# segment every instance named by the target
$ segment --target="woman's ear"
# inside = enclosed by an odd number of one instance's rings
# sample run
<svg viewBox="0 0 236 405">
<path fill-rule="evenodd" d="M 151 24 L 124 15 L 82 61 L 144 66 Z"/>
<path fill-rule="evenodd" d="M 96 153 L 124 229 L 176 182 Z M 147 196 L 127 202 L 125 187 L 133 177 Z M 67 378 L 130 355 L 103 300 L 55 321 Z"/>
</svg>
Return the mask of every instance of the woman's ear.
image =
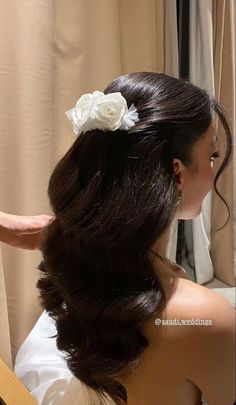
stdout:
<svg viewBox="0 0 236 405">
<path fill-rule="evenodd" d="M 174 158 L 173 161 L 173 165 L 174 173 L 176 177 L 177 184 L 178 184 L 182 187 L 179 187 L 179 188 L 181 191 L 183 186 L 184 180 L 184 166 L 180 160 L 176 158 Z"/>
</svg>

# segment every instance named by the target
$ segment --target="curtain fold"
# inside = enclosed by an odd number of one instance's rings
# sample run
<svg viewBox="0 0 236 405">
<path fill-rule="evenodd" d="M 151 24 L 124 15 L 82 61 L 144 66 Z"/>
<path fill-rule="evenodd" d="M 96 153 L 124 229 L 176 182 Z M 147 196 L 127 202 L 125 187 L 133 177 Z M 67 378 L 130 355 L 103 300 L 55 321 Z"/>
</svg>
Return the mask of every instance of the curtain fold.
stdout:
<svg viewBox="0 0 236 405">
<path fill-rule="evenodd" d="M 0 347 L 0 357 L 5 359 L 5 362 L 11 367 L 12 365 L 11 346 L 9 322 L 8 313 L 6 294 L 6 290 L 2 263 L 1 250 L 0 252 L 0 312 L 1 326 L 0 330 L 1 334 Z"/>
<path fill-rule="evenodd" d="M 165 0 L 164 5 L 164 69 L 165 73 L 171 76 L 178 78 L 179 76 L 179 56 L 178 47 L 177 24 L 177 13 L 176 0 Z M 171 26 L 171 31 L 170 29 Z"/>
<path fill-rule="evenodd" d="M 163 43 L 164 37 L 164 25 L 163 21 L 164 17 L 164 1 L 160 0 L 156 1 L 152 0 L 145 1 L 141 0 L 118 0 L 119 10 L 120 32 L 121 54 L 121 69 L 122 73 L 135 72 L 139 66 L 143 68 L 137 70 L 158 71 L 163 71 L 164 65 Z"/>
<path fill-rule="evenodd" d="M 165 0 L 164 7 L 164 58 L 164 72 L 169 75 L 178 78 L 179 76 L 179 58 L 178 47 L 177 24 L 177 13 L 176 0 Z M 166 255 L 169 259 L 175 262 L 176 260 L 177 245 L 178 231 L 178 220 L 172 221 L 169 237 L 169 241 L 167 246 Z"/>
</svg>

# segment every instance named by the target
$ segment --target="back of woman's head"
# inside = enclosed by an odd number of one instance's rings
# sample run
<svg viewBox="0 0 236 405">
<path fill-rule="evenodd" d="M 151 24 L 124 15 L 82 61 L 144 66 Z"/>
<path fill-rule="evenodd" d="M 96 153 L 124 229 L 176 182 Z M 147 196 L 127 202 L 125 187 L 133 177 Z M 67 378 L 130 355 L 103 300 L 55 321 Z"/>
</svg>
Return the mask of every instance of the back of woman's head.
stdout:
<svg viewBox="0 0 236 405">
<path fill-rule="evenodd" d="M 47 228 L 42 249 L 43 256 L 42 277 L 38 283 L 42 304 L 56 321 L 58 335 L 57 340 L 58 348 L 66 353 L 69 367 L 76 377 L 101 394 L 106 393 L 117 402 L 126 398 L 125 388 L 114 378 L 125 366 L 132 367 L 149 343 L 140 329 L 143 323 L 165 305 L 165 296 L 162 286 L 150 259 L 150 250 L 153 245 L 169 227 L 176 213 L 178 192 L 173 166 L 173 158 L 178 158 L 188 168 L 193 164 L 192 148 L 201 138 L 211 123 L 214 110 L 218 113 L 227 134 L 227 148 L 226 155 L 216 177 L 215 182 L 228 162 L 231 154 L 232 140 L 226 119 L 218 104 L 203 90 L 190 83 L 161 74 L 145 72 L 139 72 L 118 77 L 106 88 L 105 93 L 120 92 L 127 102 L 128 107 L 134 104 L 138 112 L 139 120 L 131 130 L 102 131 L 97 128 L 81 134 L 55 168 L 50 179 L 48 192 L 55 219 Z"/>
</svg>

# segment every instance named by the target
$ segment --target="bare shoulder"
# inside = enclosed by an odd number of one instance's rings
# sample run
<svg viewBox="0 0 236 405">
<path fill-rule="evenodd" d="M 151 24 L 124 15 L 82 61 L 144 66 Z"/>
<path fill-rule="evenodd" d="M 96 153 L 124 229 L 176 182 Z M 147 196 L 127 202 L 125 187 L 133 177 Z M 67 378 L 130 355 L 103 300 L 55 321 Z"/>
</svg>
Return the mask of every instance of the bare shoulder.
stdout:
<svg viewBox="0 0 236 405">
<path fill-rule="evenodd" d="M 223 296 L 216 292 L 203 286 L 197 284 L 189 280 L 184 279 L 180 279 L 175 292 L 167 305 L 167 313 L 169 317 L 176 313 L 180 316 L 195 316 L 199 317 L 201 316 L 206 319 L 212 319 L 212 323 L 213 329 L 225 327 L 234 325 L 235 313 L 234 309 L 228 301 Z"/>
<path fill-rule="evenodd" d="M 233 405 L 235 398 L 235 312 L 233 308 L 227 300 L 219 294 L 211 290 L 187 280 L 181 280 L 172 298 L 168 303 L 165 314 L 167 319 L 176 318 L 184 320 L 189 320 L 189 324 L 185 323 L 177 328 L 169 327 L 169 332 L 165 332 L 169 339 L 170 347 L 178 347 L 176 354 L 175 360 L 179 366 L 179 370 L 183 375 L 203 392 L 207 400 L 210 405 Z"/>
<path fill-rule="evenodd" d="M 190 346 L 189 351 L 193 347 L 194 341 L 198 348 L 207 347 L 211 339 L 213 339 L 215 347 L 222 344 L 222 339 L 227 339 L 231 340 L 235 333 L 235 311 L 231 304 L 220 294 L 212 290 L 197 284 L 189 280 L 181 279 L 177 287 L 175 292 L 162 313 L 162 318 L 169 320 L 178 319 L 178 327 L 168 329 L 169 338 L 173 338 L 174 345 L 178 340 L 185 350 Z"/>
<path fill-rule="evenodd" d="M 191 334 L 195 335 L 195 327 L 203 325 L 198 328 L 198 335 L 206 336 L 209 334 L 213 334 L 228 330 L 232 333 L 235 327 L 235 313 L 234 309 L 228 301 L 220 294 L 212 290 L 186 279 L 181 279 L 179 278 L 173 293 L 168 300 L 165 308 L 155 315 L 155 318 L 161 319 L 163 325 L 171 325 L 171 321 L 175 320 L 175 329 L 171 328 L 168 333 L 169 337 L 173 336 L 174 340 L 178 338 L 182 340 L 184 338 L 188 339 Z M 146 325 L 146 330 L 150 338 L 153 336 L 156 340 L 156 334 L 160 335 L 156 331 L 154 319 L 152 318 Z M 183 321 L 192 321 L 192 323 L 188 322 Z M 168 321 L 165 323 L 162 321 Z M 192 328 L 188 326 L 193 326 Z"/>
</svg>

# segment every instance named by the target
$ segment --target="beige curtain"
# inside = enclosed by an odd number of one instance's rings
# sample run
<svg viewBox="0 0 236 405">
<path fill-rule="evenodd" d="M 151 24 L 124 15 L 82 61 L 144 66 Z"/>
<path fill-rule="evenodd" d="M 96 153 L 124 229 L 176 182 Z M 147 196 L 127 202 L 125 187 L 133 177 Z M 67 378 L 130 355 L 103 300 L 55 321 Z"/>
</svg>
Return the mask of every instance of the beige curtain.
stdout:
<svg viewBox="0 0 236 405">
<path fill-rule="evenodd" d="M 53 139 L 52 134 L 52 110 L 53 98 L 52 85 L 53 81 L 52 32 L 53 11 L 52 2 L 39 0 L 37 2 L 27 1 L 2 0 L 0 4 L 0 133 L 1 140 L 0 153 L 0 182 L 1 186 L 0 203 L 0 210 L 17 214 L 36 214 L 49 212 L 46 195 L 47 183 L 52 164 Z M 36 267 L 40 260 L 40 252 L 31 252 L 12 248 L 2 245 L 2 265 L 0 269 L 1 290 L 0 315 L 0 354 L 11 366 L 11 360 L 41 311 L 37 301 L 37 292 L 35 286 L 38 276 Z"/>
<path fill-rule="evenodd" d="M 231 163 L 222 175 L 218 183 L 218 187 L 228 203 L 231 211 L 231 219 L 225 228 L 218 232 L 214 230 L 223 225 L 227 217 L 227 212 L 223 204 L 216 194 L 213 192 L 212 209 L 212 245 L 211 252 L 215 275 L 219 279 L 232 286 L 235 285 L 236 262 L 235 257 L 236 252 L 235 239 L 235 229 L 236 223 L 235 206 L 236 202 L 235 198 L 236 176 L 235 156 L 236 102 L 236 70 L 235 72 L 236 54 L 235 50 L 236 44 L 236 5 L 235 0 L 213 0 L 213 18 L 214 40 L 214 62 L 215 84 L 215 94 L 227 113 L 233 134 L 234 144 L 233 148 L 234 152 Z M 219 126 L 218 133 L 218 148 L 223 156 L 225 148 L 223 129 Z"/>
<path fill-rule="evenodd" d="M 74 139 L 71 127 L 64 114 L 75 102 L 82 93 L 96 89 L 101 90 L 117 75 L 124 73 L 143 70 L 160 72 L 164 70 L 164 51 L 163 47 L 164 35 L 164 0 L 67 0 L 39 0 L 35 1 L 21 0 L 1 0 L 0 5 L 0 129 L 1 138 L 0 159 L 0 179 L 1 185 L 0 210 L 20 214 L 31 214 L 50 213 L 46 193 L 48 181 L 52 168 Z M 20 250 L 2 245 L 2 264 L 0 268 L 0 329 L 0 354 L 10 366 L 13 361 L 18 348 L 37 319 L 41 311 L 37 301 L 37 291 L 35 286 L 38 276 L 36 267 L 40 260 L 40 253 Z"/>
</svg>

